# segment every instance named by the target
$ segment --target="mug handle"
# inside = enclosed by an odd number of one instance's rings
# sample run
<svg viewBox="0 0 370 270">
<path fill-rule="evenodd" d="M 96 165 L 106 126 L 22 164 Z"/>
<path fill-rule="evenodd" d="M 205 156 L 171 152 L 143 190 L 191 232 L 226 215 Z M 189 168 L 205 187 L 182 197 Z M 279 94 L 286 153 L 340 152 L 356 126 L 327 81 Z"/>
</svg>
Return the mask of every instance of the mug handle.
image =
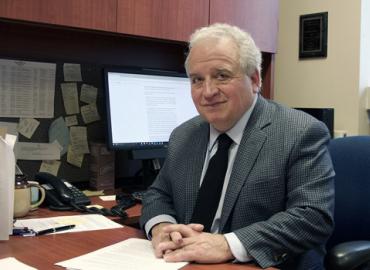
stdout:
<svg viewBox="0 0 370 270">
<path fill-rule="evenodd" d="M 39 190 L 41 194 L 41 198 L 36 202 L 30 206 L 31 210 L 31 211 L 36 209 L 45 199 L 45 189 L 39 185 L 39 183 L 35 181 L 28 181 L 28 183 L 30 187 L 35 187 L 39 189 L 37 190 Z"/>
</svg>

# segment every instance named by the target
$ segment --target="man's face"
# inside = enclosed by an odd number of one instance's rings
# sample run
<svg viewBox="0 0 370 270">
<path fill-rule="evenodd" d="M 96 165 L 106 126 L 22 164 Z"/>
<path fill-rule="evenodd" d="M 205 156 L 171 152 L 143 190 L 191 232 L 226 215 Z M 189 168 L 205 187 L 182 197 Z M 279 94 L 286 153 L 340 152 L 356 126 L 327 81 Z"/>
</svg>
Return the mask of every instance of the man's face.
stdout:
<svg viewBox="0 0 370 270">
<path fill-rule="evenodd" d="M 192 99 L 197 109 L 201 116 L 220 132 L 224 132 L 233 127 L 235 124 L 252 104 L 254 97 L 258 91 L 259 74 L 256 71 L 250 78 L 246 76 L 240 66 L 238 52 L 237 48 L 233 41 L 226 39 L 210 39 L 200 41 L 191 49 L 188 61 L 188 71 L 191 82 Z"/>
</svg>

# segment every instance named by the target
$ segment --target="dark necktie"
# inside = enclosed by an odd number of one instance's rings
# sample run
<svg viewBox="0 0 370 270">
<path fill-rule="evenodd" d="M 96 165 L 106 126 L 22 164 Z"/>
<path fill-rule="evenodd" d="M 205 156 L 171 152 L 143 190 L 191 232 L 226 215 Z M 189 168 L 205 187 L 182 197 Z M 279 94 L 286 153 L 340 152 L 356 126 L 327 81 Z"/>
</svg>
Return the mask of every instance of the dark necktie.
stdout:
<svg viewBox="0 0 370 270">
<path fill-rule="evenodd" d="M 228 162 L 228 151 L 230 146 L 233 141 L 229 138 L 227 134 L 221 134 L 218 138 L 218 148 L 216 154 L 211 158 L 205 175 L 200 188 L 198 194 L 193 214 L 191 221 L 193 223 L 199 223 L 204 225 L 204 231 L 209 232 L 211 228 L 219 203 L 224 181 L 225 175 L 227 170 Z"/>
</svg>

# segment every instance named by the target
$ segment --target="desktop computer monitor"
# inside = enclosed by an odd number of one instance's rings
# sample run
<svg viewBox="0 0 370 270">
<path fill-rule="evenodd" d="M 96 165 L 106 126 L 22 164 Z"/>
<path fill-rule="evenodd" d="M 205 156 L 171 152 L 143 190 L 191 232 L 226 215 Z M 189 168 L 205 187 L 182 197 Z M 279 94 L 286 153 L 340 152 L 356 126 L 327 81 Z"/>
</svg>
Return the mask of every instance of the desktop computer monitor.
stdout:
<svg viewBox="0 0 370 270">
<path fill-rule="evenodd" d="M 166 154 L 166 150 L 170 134 L 176 126 L 199 114 L 198 113 L 192 101 L 191 94 L 190 81 L 185 74 L 160 70 L 119 68 L 119 69 L 104 69 L 107 106 L 108 147 L 113 150 L 129 150 L 133 159 L 149 159 L 164 158 Z"/>
<path fill-rule="evenodd" d="M 319 120 L 323 122 L 327 127 L 329 131 L 332 138 L 334 137 L 334 108 L 295 108 L 295 109 L 303 111 L 309 114 Z"/>
</svg>

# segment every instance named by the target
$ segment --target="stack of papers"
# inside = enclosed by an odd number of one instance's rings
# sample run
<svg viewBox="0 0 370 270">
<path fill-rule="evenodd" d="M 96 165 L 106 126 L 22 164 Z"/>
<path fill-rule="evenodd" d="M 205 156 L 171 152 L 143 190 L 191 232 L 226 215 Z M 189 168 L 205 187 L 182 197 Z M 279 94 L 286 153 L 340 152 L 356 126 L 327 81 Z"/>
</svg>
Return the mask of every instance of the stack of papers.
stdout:
<svg viewBox="0 0 370 270">
<path fill-rule="evenodd" d="M 179 269 L 187 264 L 186 262 L 176 263 L 168 263 L 161 259 L 156 258 L 150 240 L 132 238 L 127 240 L 126 240 L 98 250 L 72 259 L 56 263 L 56 265 L 64 267 L 68 269 L 81 270 L 123 270 L 121 269 L 130 270 L 175 270 Z"/>
</svg>

